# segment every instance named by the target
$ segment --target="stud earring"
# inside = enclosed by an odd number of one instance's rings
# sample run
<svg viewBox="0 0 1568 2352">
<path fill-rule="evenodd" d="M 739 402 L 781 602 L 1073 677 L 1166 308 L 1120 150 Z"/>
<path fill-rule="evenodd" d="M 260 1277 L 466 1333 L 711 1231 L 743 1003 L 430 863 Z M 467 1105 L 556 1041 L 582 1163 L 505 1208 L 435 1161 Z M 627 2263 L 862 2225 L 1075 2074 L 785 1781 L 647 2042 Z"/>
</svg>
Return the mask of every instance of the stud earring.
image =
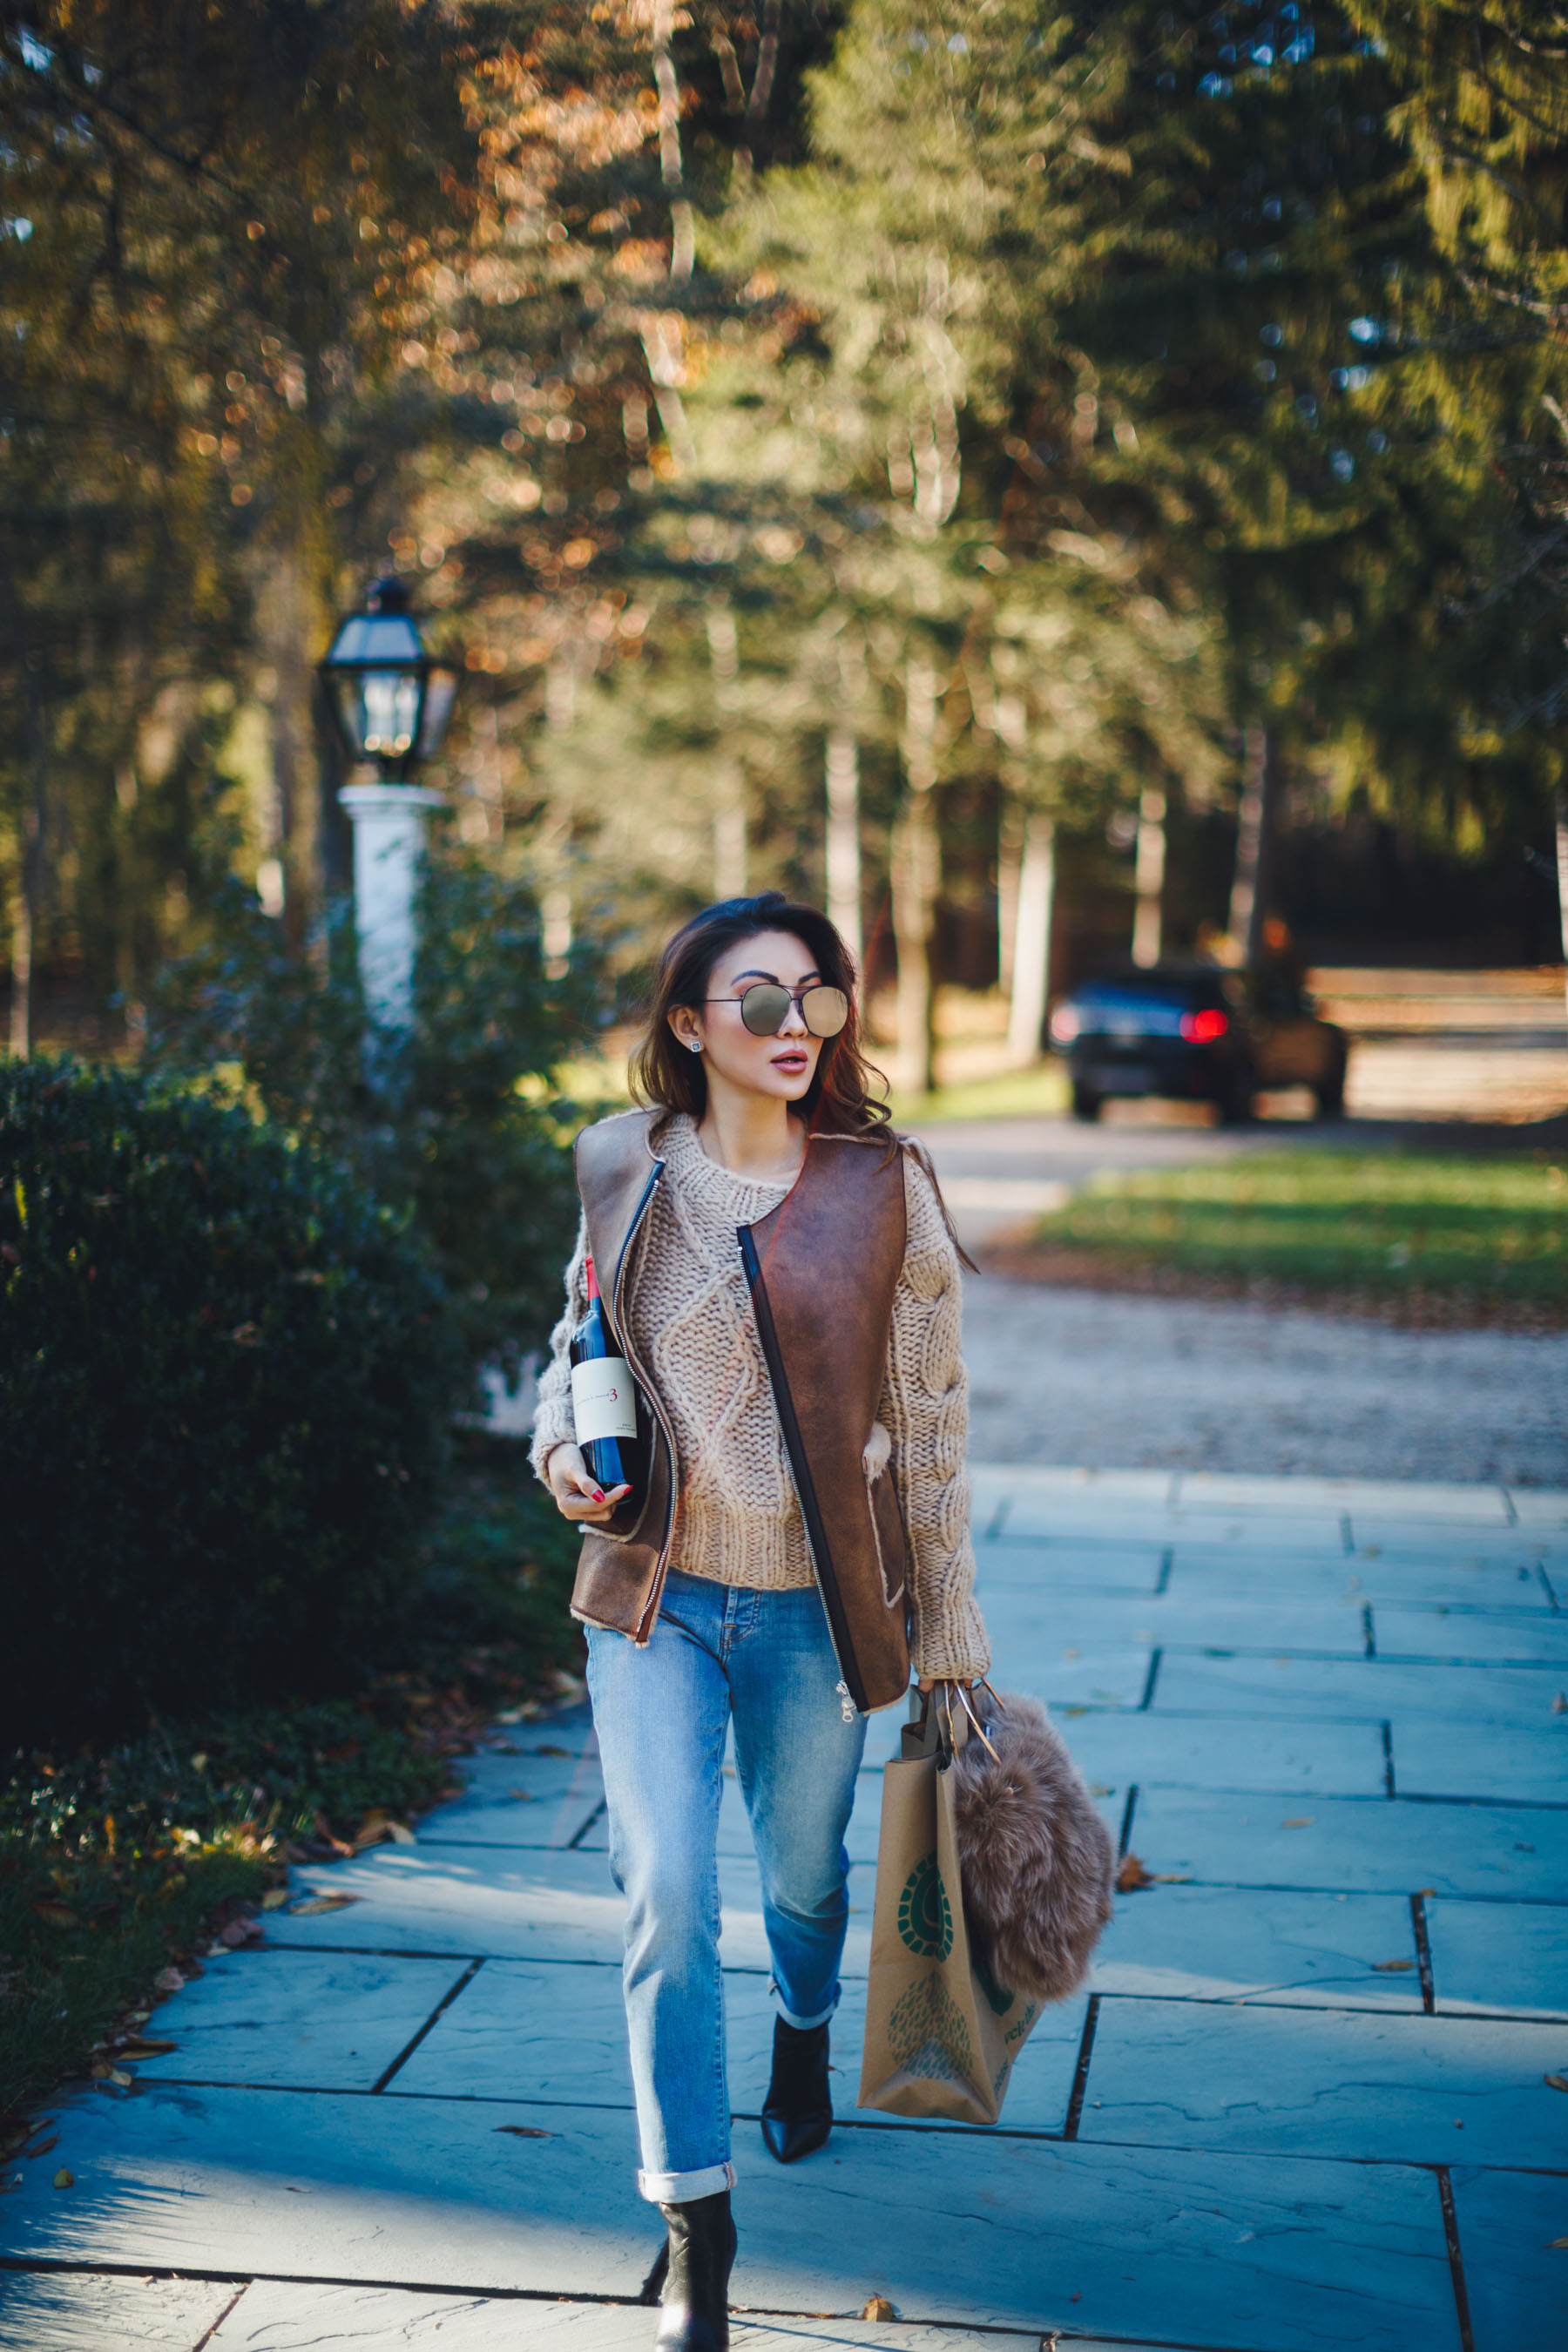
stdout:
<svg viewBox="0 0 1568 2352">
<path fill-rule="evenodd" d="M 687 1041 L 690 1051 L 695 1055 L 699 1055 L 703 1051 L 701 1039 L 693 1038 Z"/>
</svg>

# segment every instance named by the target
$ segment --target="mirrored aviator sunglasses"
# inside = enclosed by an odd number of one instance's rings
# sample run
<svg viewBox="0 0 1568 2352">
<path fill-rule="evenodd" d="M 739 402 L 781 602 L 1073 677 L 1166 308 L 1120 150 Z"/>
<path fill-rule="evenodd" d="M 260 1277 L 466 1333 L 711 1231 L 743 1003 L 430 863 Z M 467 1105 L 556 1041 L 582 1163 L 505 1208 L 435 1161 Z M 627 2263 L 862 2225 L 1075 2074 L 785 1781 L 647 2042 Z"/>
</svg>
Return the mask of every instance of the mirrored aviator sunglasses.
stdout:
<svg viewBox="0 0 1568 2352">
<path fill-rule="evenodd" d="M 813 985 L 795 995 L 779 983 L 757 982 L 746 988 L 738 999 L 743 1025 L 754 1035 L 764 1037 L 778 1034 L 792 1003 L 797 1003 L 808 1034 L 825 1039 L 839 1034 L 848 1019 L 848 999 L 843 991 L 826 984 Z"/>
</svg>

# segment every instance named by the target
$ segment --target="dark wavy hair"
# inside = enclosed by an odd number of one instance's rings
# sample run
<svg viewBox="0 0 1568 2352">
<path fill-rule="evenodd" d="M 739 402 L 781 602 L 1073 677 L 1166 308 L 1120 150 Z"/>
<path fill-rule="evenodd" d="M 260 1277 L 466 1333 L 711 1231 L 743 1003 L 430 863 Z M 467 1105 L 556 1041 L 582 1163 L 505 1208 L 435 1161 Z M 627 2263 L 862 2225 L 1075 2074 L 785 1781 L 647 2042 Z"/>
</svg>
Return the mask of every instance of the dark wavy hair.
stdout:
<svg viewBox="0 0 1568 2352">
<path fill-rule="evenodd" d="M 845 1027 L 836 1037 L 824 1040 L 811 1085 L 797 1108 L 820 1132 L 867 1133 L 887 1130 L 889 1116 L 886 1102 L 873 1099 L 870 1087 L 882 1076 L 867 1064 L 861 1049 L 854 960 L 835 926 L 820 910 L 772 891 L 712 904 L 689 919 L 668 942 L 659 960 L 641 1034 L 630 1056 L 630 1084 L 635 1101 L 671 1113 L 682 1110 L 700 1120 L 708 1106 L 704 1059 L 680 1047 L 668 1024 L 675 1008 L 703 1005 L 714 965 L 731 948 L 764 931 L 783 931 L 796 937 L 810 951 L 822 982 L 843 990 L 851 1009 Z"/>
</svg>

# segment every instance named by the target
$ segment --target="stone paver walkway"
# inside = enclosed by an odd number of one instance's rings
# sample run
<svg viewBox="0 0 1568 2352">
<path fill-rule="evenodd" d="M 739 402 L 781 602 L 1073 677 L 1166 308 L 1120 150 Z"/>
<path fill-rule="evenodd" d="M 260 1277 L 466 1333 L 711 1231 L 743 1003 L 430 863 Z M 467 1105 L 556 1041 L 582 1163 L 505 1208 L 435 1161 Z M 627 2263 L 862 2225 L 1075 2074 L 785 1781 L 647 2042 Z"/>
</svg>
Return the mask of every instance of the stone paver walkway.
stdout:
<svg viewBox="0 0 1568 2352">
<path fill-rule="evenodd" d="M 1062 2341 L 1257 2352 L 1559 2352 L 1568 2338 L 1568 1492 L 1005 1467 L 977 1472 L 982 1584 L 1001 1682 L 1047 1696 L 1123 1847 L 1155 1882 L 1121 1896 L 1089 1990 L 1041 2025 L 1017 2069 L 1001 2126 L 980 2132 L 853 2111 L 879 1784 L 898 1724 L 876 1718 L 851 1836 L 854 1914 L 836 2053 L 841 2125 L 826 2152 L 787 2173 L 766 2159 L 755 2127 L 771 2032 L 755 1869 L 732 1784 L 721 1834 L 731 2064 L 740 2164 L 737 2352 L 981 2352 Z M 60 2150 L 0 2201 L 0 2344 L 16 2352 L 383 2352 L 641 2351 L 655 2324 L 639 2302 L 659 2232 L 632 2188 L 633 2129 L 616 1977 L 619 1938 L 591 1727 L 581 1713 L 499 1730 L 465 1797 L 421 1822 L 417 1843 L 298 1875 L 294 1908 L 269 1916 L 264 1947 L 218 1958 L 157 2016 L 177 2052 L 141 2066 L 131 2092 L 92 2089 L 60 2102 Z M 873 2294 L 897 2307 L 890 2324 L 858 2317 Z"/>
</svg>

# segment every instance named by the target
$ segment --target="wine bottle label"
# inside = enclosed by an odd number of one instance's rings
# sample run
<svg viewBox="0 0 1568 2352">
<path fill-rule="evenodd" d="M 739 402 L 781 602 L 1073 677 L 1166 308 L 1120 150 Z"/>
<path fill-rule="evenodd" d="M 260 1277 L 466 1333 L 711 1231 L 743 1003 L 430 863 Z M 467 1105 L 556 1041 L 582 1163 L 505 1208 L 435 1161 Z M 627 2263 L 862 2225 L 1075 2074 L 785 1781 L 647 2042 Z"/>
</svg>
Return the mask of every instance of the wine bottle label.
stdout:
<svg viewBox="0 0 1568 2352">
<path fill-rule="evenodd" d="M 574 1363 L 571 1374 L 575 1433 L 579 1446 L 605 1438 L 632 1439 L 637 1434 L 636 1390 L 627 1364 L 622 1358 L 611 1356 Z"/>
</svg>

